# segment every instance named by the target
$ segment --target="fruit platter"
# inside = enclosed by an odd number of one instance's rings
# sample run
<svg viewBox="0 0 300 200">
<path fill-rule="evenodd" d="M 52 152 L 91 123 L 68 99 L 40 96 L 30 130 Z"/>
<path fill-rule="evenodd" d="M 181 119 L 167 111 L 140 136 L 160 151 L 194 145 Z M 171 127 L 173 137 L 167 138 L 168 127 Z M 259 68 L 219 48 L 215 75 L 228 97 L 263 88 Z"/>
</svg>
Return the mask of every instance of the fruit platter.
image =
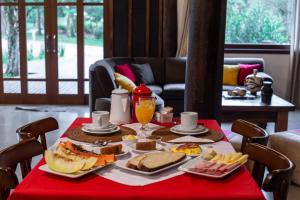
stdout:
<svg viewBox="0 0 300 200">
<path fill-rule="evenodd" d="M 46 163 L 38 168 L 41 170 L 50 173 L 71 178 L 77 178 L 89 173 L 95 171 L 113 163 L 116 161 L 116 156 L 113 152 L 113 149 L 120 148 L 120 146 L 115 147 L 116 145 L 109 149 L 107 146 L 102 154 L 97 154 L 91 151 L 88 151 L 82 148 L 82 146 L 75 144 L 69 141 L 61 141 L 56 146 L 49 149 L 45 151 L 45 159 Z"/>
</svg>

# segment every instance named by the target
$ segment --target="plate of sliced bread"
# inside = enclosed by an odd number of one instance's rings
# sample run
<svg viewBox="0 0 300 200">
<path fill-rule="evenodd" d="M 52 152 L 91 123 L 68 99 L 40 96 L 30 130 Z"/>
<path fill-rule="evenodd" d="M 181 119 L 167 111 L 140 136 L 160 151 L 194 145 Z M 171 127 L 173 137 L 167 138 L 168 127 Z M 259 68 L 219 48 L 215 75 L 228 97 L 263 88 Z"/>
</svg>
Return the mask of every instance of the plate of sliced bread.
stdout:
<svg viewBox="0 0 300 200">
<path fill-rule="evenodd" d="M 187 156 L 183 153 L 177 152 L 154 152 L 152 153 L 142 154 L 121 162 L 117 162 L 116 165 L 117 166 L 123 169 L 141 174 L 149 175 L 156 174 L 171 168 L 182 164 L 187 161 L 191 159 L 191 158 Z"/>
</svg>

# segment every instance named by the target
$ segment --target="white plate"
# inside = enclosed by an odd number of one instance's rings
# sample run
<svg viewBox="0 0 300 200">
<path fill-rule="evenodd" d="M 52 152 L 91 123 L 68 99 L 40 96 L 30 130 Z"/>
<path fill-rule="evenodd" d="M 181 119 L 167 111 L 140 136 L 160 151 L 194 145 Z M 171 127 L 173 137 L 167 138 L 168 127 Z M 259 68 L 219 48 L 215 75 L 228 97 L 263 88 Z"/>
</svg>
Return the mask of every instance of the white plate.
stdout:
<svg viewBox="0 0 300 200">
<path fill-rule="evenodd" d="M 164 150 L 163 146 L 157 143 L 156 144 L 156 149 L 154 150 L 137 150 L 136 147 L 136 143 L 135 143 L 131 145 L 130 146 L 134 152 L 141 153 L 146 153 L 155 151 L 159 151 Z"/>
<path fill-rule="evenodd" d="M 173 126 L 171 129 L 170 127 L 170 131 L 177 134 L 182 135 L 197 135 L 204 134 L 208 132 L 208 129 L 206 128 L 204 128 L 204 130 L 197 132 L 188 132 L 180 131 L 176 129 L 175 130 Z"/>
<path fill-rule="evenodd" d="M 200 132 L 206 129 L 205 128 L 203 125 L 197 125 L 197 127 L 193 129 L 183 129 L 182 125 L 178 124 L 180 125 L 176 125 L 172 127 L 174 130 L 182 132 L 194 133 L 195 132 Z"/>
<path fill-rule="evenodd" d="M 98 132 L 103 131 L 109 131 L 117 128 L 117 125 L 111 124 L 110 123 L 107 127 L 101 128 L 96 126 L 92 123 L 88 124 L 85 124 L 82 126 L 86 128 L 84 129 L 87 129 L 91 131 L 100 131 Z"/>
<path fill-rule="evenodd" d="M 117 162 L 116 165 L 117 166 L 122 169 L 123 169 L 134 172 L 141 174 L 147 175 L 151 175 L 159 173 L 166 170 L 182 164 L 187 161 L 191 159 L 191 157 L 187 156 L 186 158 L 181 161 L 165 167 L 158 170 L 149 172 L 143 171 L 132 169 L 127 167 L 126 164 L 127 163 L 129 159 L 127 160 L 125 160 L 121 162 Z"/>
<path fill-rule="evenodd" d="M 90 130 L 84 127 L 80 128 L 83 129 L 81 130 L 87 133 L 89 133 L 101 135 L 109 134 L 117 132 L 121 129 L 119 128 L 121 127 L 117 126 L 118 127 L 112 130 L 106 131 L 100 131 Z"/>
<path fill-rule="evenodd" d="M 204 160 L 200 157 L 196 157 L 198 158 L 193 159 L 186 163 L 178 167 L 179 170 L 189 173 L 202 176 L 213 178 L 222 178 L 230 174 L 237 169 L 242 166 L 245 162 L 237 166 L 231 170 L 224 173 L 220 175 L 213 175 L 205 173 L 201 173 L 189 170 L 191 167 L 200 162 Z"/>
<path fill-rule="evenodd" d="M 86 171 L 81 171 L 77 173 L 71 174 L 62 173 L 54 171 L 49 168 L 47 164 L 46 164 L 39 166 L 39 170 L 43 171 L 48 173 L 57 175 L 70 178 L 78 178 L 83 176 L 87 174 L 95 171 L 105 167 L 109 165 L 110 165 L 112 164 L 108 164 L 104 166 L 101 166 L 94 168 L 91 169 Z"/>
</svg>

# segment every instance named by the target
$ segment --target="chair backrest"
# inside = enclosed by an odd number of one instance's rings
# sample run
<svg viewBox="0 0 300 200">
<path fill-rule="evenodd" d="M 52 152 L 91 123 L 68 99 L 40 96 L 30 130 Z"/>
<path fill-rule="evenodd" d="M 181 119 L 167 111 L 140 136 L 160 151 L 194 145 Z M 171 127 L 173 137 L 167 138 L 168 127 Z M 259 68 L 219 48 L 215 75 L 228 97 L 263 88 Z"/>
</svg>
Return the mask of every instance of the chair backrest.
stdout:
<svg viewBox="0 0 300 200">
<path fill-rule="evenodd" d="M 254 167 L 252 173 L 252 175 L 258 185 L 264 190 L 269 192 L 273 192 L 274 200 L 287 200 L 288 189 L 291 177 L 295 167 L 292 161 L 284 155 L 272 149 L 260 144 L 253 144 L 247 143 L 244 149 L 244 153 L 249 154 L 249 159 L 254 161 Z M 265 173 L 265 167 L 268 167 L 269 172 L 263 182 L 263 180 Z"/>
<path fill-rule="evenodd" d="M 6 148 L 0 151 L 0 177 L 1 181 L 0 186 L 0 194 L 1 198 L 5 199 L 4 197 L 8 195 L 10 190 L 14 188 L 18 183 L 18 179 L 16 178 L 15 171 L 18 164 L 20 164 L 23 179 L 31 170 L 31 161 L 32 157 L 43 154 L 44 150 L 42 144 L 36 140 L 32 138 L 27 140 L 20 141 L 19 143 Z"/>
<path fill-rule="evenodd" d="M 241 148 L 241 152 L 244 152 L 244 148 L 247 142 L 248 143 L 258 143 L 264 145 L 266 145 L 268 141 L 269 135 L 266 130 L 254 124 L 244 120 L 240 119 L 236 120 L 235 120 L 232 125 L 231 131 L 239 134 L 243 136 L 243 138 Z"/>
<path fill-rule="evenodd" d="M 48 118 L 42 119 L 25 125 L 19 128 L 18 128 L 16 132 L 18 133 L 21 140 L 24 140 L 30 138 L 34 138 L 38 139 L 39 137 L 45 151 L 47 149 L 47 145 L 46 140 L 45 133 L 55 130 L 57 130 L 59 126 L 57 120 L 52 117 L 50 117 Z"/>
</svg>

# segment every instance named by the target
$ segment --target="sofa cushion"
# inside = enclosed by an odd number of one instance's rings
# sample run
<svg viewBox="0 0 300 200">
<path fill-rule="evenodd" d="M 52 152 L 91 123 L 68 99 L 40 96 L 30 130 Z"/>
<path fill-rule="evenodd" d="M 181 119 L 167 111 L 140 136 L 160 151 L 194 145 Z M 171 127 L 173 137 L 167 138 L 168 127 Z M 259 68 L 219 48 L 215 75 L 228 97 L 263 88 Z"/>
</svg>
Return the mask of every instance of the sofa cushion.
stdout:
<svg viewBox="0 0 300 200">
<path fill-rule="evenodd" d="M 183 83 L 176 83 L 178 84 L 174 83 L 176 84 L 167 84 L 163 86 L 163 95 L 162 95 L 164 99 L 184 99 L 185 84 Z"/>
<path fill-rule="evenodd" d="M 238 85 L 238 81 L 239 67 L 238 65 L 224 65 L 223 72 L 223 84 L 228 85 Z"/>
<path fill-rule="evenodd" d="M 114 75 L 115 77 L 115 81 L 118 86 L 122 86 L 120 87 L 129 91 L 127 92 L 132 92 L 136 87 L 136 85 L 128 78 L 127 77 L 115 72 Z"/>
<path fill-rule="evenodd" d="M 224 65 L 230 65 L 247 64 L 260 64 L 262 66 L 259 71 L 262 72 L 264 71 L 265 63 L 264 64 L 264 59 L 262 58 L 224 58 Z"/>
<path fill-rule="evenodd" d="M 160 95 L 162 92 L 163 91 L 161 86 L 157 85 L 147 85 L 147 87 L 151 89 L 152 92 L 158 95 Z"/>
<path fill-rule="evenodd" d="M 133 82 L 137 81 L 136 80 L 135 76 L 132 70 L 129 65 L 130 64 L 125 64 L 121 65 L 116 65 L 114 68 L 116 72 L 122 75 L 127 77 L 128 78 Z"/>
<path fill-rule="evenodd" d="M 166 84 L 173 83 L 185 83 L 186 62 L 186 58 L 182 57 L 183 58 L 178 57 L 176 58 L 167 58 L 166 61 L 165 68 L 166 72 L 166 77 L 165 82 Z"/>
<path fill-rule="evenodd" d="M 149 63 L 144 63 L 146 64 L 131 64 L 131 66 L 135 74 L 136 78 L 136 83 L 139 84 L 143 83 L 147 85 L 148 84 L 154 84 L 155 82 L 153 73 Z"/>
<path fill-rule="evenodd" d="M 165 59 L 160 57 L 137 57 L 135 58 L 134 59 L 134 63 L 138 64 L 149 63 L 152 70 L 154 76 L 155 84 L 162 85 L 164 84 L 165 80 Z"/>
<path fill-rule="evenodd" d="M 111 101 L 111 99 L 109 98 L 99 98 L 95 100 L 95 108 L 93 108 L 97 111 L 110 111 Z"/>
<path fill-rule="evenodd" d="M 245 78 L 249 75 L 253 73 L 253 69 L 257 69 L 259 71 L 261 67 L 261 65 L 259 64 L 239 64 L 239 69 L 238 80 L 238 84 L 240 85 L 244 85 Z"/>
</svg>

